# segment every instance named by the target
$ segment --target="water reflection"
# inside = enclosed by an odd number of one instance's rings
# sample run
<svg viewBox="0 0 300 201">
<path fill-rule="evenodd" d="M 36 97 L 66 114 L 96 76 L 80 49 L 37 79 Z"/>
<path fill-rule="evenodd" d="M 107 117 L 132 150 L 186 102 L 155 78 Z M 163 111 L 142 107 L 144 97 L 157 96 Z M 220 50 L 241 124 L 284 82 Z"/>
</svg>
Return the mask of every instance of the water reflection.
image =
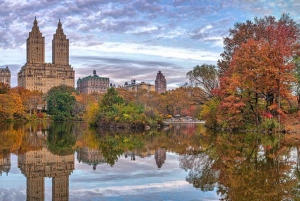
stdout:
<svg viewBox="0 0 300 201">
<path fill-rule="evenodd" d="M 0 176 L 2 176 L 3 172 L 5 175 L 5 172 L 7 176 L 11 168 L 11 154 L 9 153 L 3 153 L 5 154 L 1 157 L 3 158 L 0 158 Z"/>
<path fill-rule="evenodd" d="M 45 189 L 44 177 L 52 178 L 52 197 L 54 201 L 59 201 L 68 200 L 69 196 L 69 176 L 74 169 L 74 154 L 66 155 L 58 155 L 51 153 L 45 146 L 40 150 L 34 151 L 30 151 L 18 156 L 18 166 L 27 179 L 27 200 L 38 201 L 45 199 L 44 193 Z"/>
<path fill-rule="evenodd" d="M 87 147 L 82 147 L 84 148 L 78 148 L 77 151 L 77 160 L 80 162 L 88 164 L 93 166 L 93 170 L 96 170 L 96 166 L 99 164 L 104 163 L 106 163 L 106 161 L 101 152 L 97 149 L 91 149 Z"/>
<path fill-rule="evenodd" d="M 69 200 L 70 177 L 74 171 L 76 164 L 86 165 L 92 172 L 88 173 L 97 175 L 97 166 L 103 165 L 116 166 L 121 158 L 122 164 L 125 160 L 136 165 L 137 170 L 122 167 L 121 170 L 127 172 L 126 177 L 130 177 L 129 171 L 136 172 L 131 175 L 142 175 L 139 169 L 140 162 L 150 161 L 156 172 L 152 173 L 151 179 L 142 177 L 138 182 L 152 180 L 154 174 L 166 176 L 166 172 L 160 174 L 160 172 L 169 167 L 170 153 L 178 154 L 178 170 L 167 173 L 174 178 L 179 171 L 186 172 L 185 183 L 192 186 L 186 187 L 190 193 L 194 189 L 199 189 L 203 192 L 214 192 L 222 200 L 300 200 L 299 188 L 300 166 L 300 147 L 295 139 L 288 140 L 287 136 L 281 136 L 282 140 L 279 147 L 279 141 L 276 137 L 263 134 L 237 134 L 211 133 L 200 126 L 191 124 L 183 125 L 175 125 L 170 128 L 159 131 L 129 132 L 117 131 L 113 132 L 89 129 L 86 124 L 74 123 L 59 123 L 57 124 L 40 124 L 22 125 L 6 124 L 0 126 L 0 173 L 2 177 L 9 174 L 12 169 L 12 155 L 17 155 L 18 168 L 26 178 L 26 200 L 45 200 L 45 178 L 52 178 L 52 200 Z M 0 178 L 0 188 L 4 187 Z M 155 187 L 158 182 L 153 180 Z M 143 200 L 140 196 L 138 200 Z"/>
<path fill-rule="evenodd" d="M 286 146 L 280 146 L 277 138 L 270 136 L 249 133 L 247 134 L 220 134 L 216 135 L 212 134 L 203 136 L 203 140 L 210 142 L 211 146 L 200 147 L 196 152 L 184 154 L 180 161 L 180 166 L 188 172 L 187 181 L 193 184 L 194 187 L 199 188 L 203 191 L 210 191 L 217 187 L 217 191 L 221 197 L 221 200 L 299 200 L 299 192 L 298 188 L 299 184 L 298 177 L 297 158 L 294 157 L 296 153 L 294 148 L 286 144 Z"/>
</svg>

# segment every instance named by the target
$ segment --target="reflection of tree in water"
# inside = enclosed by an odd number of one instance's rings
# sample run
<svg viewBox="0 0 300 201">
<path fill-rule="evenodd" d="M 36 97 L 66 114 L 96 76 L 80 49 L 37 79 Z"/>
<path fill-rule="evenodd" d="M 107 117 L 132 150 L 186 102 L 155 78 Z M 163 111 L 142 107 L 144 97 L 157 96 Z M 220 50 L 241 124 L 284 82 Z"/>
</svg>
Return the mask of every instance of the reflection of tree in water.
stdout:
<svg viewBox="0 0 300 201">
<path fill-rule="evenodd" d="M 212 144 L 216 144 L 213 147 L 204 149 L 199 153 L 194 152 L 183 156 L 180 162 L 180 167 L 189 172 L 187 180 L 196 187 L 205 190 L 213 190 L 214 186 L 218 188 L 217 192 L 221 195 L 221 200 L 294 200 L 295 194 L 290 193 L 297 187 L 296 178 L 291 174 L 294 167 L 289 148 L 282 146 L 279 148 L 277 139 L 262 135 L 256 134 L 221 134 L 210 139 Z M 203 139 L 205 143 L 205 135 Z"/>
<path fill-rule="evenodd" d="M 47 138 L 47 144 L 48 148 L 52 153 L 60 155 L 69 155 L 74 153 L 74 149 L 73 148 L 76 142 L 75 135 L 74 125 L 70 123 L 62 122 L 60 123 L 51 124 Z"/>
<path fill-rule="evenodd" d="M 137 160 L 137 157 L 142 158 L 154 155 L 158 168 L 161 168 L 166 159 L 166 152 L 169 151 L 179 153 L 185 153 L 187 147 L 197 147 L 199 143 L 200 135 L 194 134 L 198 127 L 194 125 L 184 125 L 181 127 L 175 126 L 165 130 L 132 131 L 91 129 L 88 129 L 78 138 L 79 142 L 78 144 L 80 148 L 86 147 L 92 150 L 99 150 L 106 162 L 112 166 L 115 164 L 119 157 L 123 155 L 130 158 L 133 161 Z"/>
<path fill-rule="evenodd" d="M 180 162 L 180 168 L 184 169 L 185 171 L 189 171 L 188 175 L 186 179 L 189 183 L 193 184 L 194 188 L 199 188 L 203 191 L 212 191 L 216 185 L 218 181 L 219 177 L 219 170 L 215 170 L 213 167 L 215 161 L 211 158 L 205 153 L 199 153 L 197 154 L 186 154 L 181 157 Z"/>
</svg>

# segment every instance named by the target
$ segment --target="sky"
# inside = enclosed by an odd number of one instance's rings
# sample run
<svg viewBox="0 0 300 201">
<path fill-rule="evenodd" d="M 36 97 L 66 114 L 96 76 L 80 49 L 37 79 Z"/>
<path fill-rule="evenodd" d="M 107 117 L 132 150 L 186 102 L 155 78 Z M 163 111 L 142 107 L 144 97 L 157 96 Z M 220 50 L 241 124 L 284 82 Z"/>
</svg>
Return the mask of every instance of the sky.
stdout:
<svg viewBox="0 0 300 201">
<path fill-rule="evenodd" d="M 104 163 L 98 164 L 95 171 L 91 165 L 80 162 L 75 158 L 75 168 L 69 177 L 69 200 L 102 201 L 121 201 L 128 200 L 132 201 L 173 200 L 209 201 L 216 201 L 220 199 L 215 190 L 204 192 L 196 188 L 185 180 L 188 173 L 179 167 L 180 156 L 174 153 L 167 152 L 166 159 L 161 169 L 158 169 L 153 155 L 145 158 L 136 157 L 136 161 L 131 161 L 130 157 L 126 158 L 122 155 L 113 167 Z M 26 177 L 22 174 L 18 165 L 18 157 L 15 155 L 11 155 L 11 168 L 8 175 L 4 174 L 0 177 L 0 201 L 13 201 L 26 200 L 27 190 Z M 45 188 L 44 193 L 46 201 L 52 200 L 52 179 L 47 177 L 45 180 Z"/>
<path fill-rule="evenodd" d="M 17 74 L 26 62 L 26 41 L 32 28 L 35 16 L 40 30 L 45 38 L 45 61 L 48 63 L 52 62 L 52 41 L 59 19 L 66 35 L 70 42 L 70 63 L 75 71 L 75 87 L 78 78 L 92 75 L 94 69 L 99 77 L 109 77 L 110 82 L 118 86 L 135 79 L 137 83 L 142 82 L 153 84 L 159 70 L 166 76 L 168 90 L 184 85 L 188 80 L 185 74 L 197 65 L 208 64 L 216 64 L 223 50 L 223 38 L 228 36 L 229 29 L 234 27 L 235 23 L 271 15 L 278 19 L 283 13 L 289 14 L 296 22 L 300 23 L 300 0 L 182 0 L 13 0 L 0 0 L 0 68 L 8 66 L 11 71 L 11 87 L 17 86 Z"/>
</svg>

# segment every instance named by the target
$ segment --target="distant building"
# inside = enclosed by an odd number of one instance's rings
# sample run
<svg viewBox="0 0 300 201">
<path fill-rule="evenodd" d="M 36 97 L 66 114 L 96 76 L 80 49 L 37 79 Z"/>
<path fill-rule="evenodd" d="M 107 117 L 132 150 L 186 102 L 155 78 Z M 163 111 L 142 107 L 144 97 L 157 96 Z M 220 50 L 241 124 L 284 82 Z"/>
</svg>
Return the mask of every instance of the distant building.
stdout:
<svg viewBox="0 0 300 201">
<path fill-rule="evenodd" d="M 165 77 L 161 72 L 160 70 L 157 74 L 155 82 L 155 91 L 159 93 L 165 93 L 167 89 L 167 83 Z"/>
<path fill-rule="evenodd" d="M 74 87 L 74 80 L 75 72 L 69 63 L 69 41 L 63 31 L 61 23 L 59 19 L 58 26 L 56 32 L 53 36 L 52 45 L 52 63 L 45 63 L 45 39 L 39 29 L 37 20 L 35 18 L 32 29 L 27 40 L 27 46 L 26 50 L 27 56 L 27 60 L 26 64 L 22 67 L 18 74 L 18 86 L 23 87 L 27 89 L 32 91 L 36 90 L 41 92 L 46 93 L 53 87 L 63 85 Z"/>
<path fill-rule="evenodd" d="M 1 82 L 10 86 L 11 83 L 10 79 L 11 81 L 11 74 L 9 69 L 6 65 L 6 68 L 0 68 L 0 82 Z"/>
<path fill-rule="evenodd" d="M 128 82 L 125 82 L 124 86 L 121 88 L 123 88 L 130 91 L 136 91 L 140 89 L 144 89 L 148 91 L 155 91 L 155 89 L 154 85 L 152 85 L 149 83 L 142 82 L 140 83 L 136 83 L 136 80 L 132 80 L 130 85 L 129 83 L 128 85 Z"/>
<path fill-rule="evenodd" d="M 79 78 L 77 82 L 77 90 L 81 93 L 89 94 L 94 92 L 101 93 L 105 93 L 109 87 L 109 78 L 101 77 L 100 77 L 96 74 L 96 70 L 94 70 L 92 76 L 88 76 L 83 78 Z"/>
</svg>

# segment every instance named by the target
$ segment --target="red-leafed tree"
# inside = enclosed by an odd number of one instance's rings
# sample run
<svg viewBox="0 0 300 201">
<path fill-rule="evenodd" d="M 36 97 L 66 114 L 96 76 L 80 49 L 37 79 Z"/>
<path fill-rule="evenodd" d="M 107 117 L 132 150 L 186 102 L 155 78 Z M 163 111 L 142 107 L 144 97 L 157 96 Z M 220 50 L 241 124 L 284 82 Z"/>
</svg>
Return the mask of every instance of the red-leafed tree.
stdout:
<svg viewBox="0 0 300 201">
<path fill-rule="evenodd" d="M 281 100 L 286 100 L 291 94 L 291 83 L 295 81 L 292 71 L 296 66 L 292 61 L 292 57 L 298 54 L 300 49 L 299 44 L 300 34 L 299 27 L 289 16 L 284 14 L 277 22 L 274 17 L 269 16 L 261 19 L 256 18 L 254 22 L 248 21 L 246 23 L 236 24 L 234 29 L 230 30 L 230 36 L 224 39 L 225 46 L 222 55 L 223 59 L 218 62 L 220 73 L 221 101 L 219 111 L 219 122 L 230 128 L 243 127 L 246 123 L 255 124 L 259 124 L 265 113 L 272 113 L 273 116 L 283 114 L 283 107 L 280 107 Z"/>
</svg>

